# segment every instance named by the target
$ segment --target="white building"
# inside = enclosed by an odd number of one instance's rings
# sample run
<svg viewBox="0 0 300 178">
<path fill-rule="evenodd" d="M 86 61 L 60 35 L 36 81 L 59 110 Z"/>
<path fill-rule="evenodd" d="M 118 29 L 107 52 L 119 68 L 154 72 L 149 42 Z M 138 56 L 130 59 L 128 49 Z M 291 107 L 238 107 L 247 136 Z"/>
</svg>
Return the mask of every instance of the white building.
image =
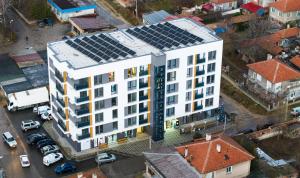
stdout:
<svg viewBox="0 0 300 178">
<path fill-rule="evenodd" d="M 232 10 L 237 8 L 237 0 L 210 0 L 210 1 L 213 5 L 214 7 L 214 11 L 227 11 Z"/>
<path fill-rule="evenodd" d="M 223 41 L 211 30 L 206 27 L 187 19 L 178 19 L 149 26 L 140 26 L 108 33 L 104 33 L 57 42 L 49 43 L 47 48 L 50 80 L 51 105 L 54 113 L 55 121 L 54 125 L 60 134 L 65 137 L 78 151 L 88 149 L 93 147 L 118 143 L 135 136 L 142 131 L 149 128 L 152 135 L 152 139 L 156 141 L 163 139 L 165 128 L 176 123 L 177 119 L 185 118 L 198 113 L 205 113 L 209 114 L 211 110 L 218 108 L 219 100 Z"/>
</svg>

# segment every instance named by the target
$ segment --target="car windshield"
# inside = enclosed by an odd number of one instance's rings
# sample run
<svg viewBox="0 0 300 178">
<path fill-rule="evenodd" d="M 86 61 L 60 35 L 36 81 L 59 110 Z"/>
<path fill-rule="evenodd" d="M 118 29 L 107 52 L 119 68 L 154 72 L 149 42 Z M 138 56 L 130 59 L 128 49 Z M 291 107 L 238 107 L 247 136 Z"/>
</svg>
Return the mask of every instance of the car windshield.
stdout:
<svg viewBox="0 0 300 178">
<path fill-rule="evenodd" d="M 10 142 L 14 141 L 14 138 L 13 137 L 9 137 L 7 140 Z"/>
<path fill-rule="evenodd" d="M 29 161 L 23 161 L 24 164 L 29 164 Z"/>
</svg>

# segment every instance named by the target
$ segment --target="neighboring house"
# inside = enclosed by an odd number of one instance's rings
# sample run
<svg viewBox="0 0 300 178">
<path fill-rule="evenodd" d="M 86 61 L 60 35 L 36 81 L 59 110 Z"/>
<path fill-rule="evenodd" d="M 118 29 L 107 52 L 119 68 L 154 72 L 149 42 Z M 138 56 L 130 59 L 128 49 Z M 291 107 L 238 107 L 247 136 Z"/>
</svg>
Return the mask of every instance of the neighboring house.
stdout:
<svg viewBox="0 0 300 178">
<path fill-rule="evenodd" d="M 155 11 L 148 13 L 143 14 L 142 16 L 143 20 L 143 24 L 148 25 L 150 25 L 162 22 L 163 21 L 168 17 L 172 15 L 167 12 L 163 10 L 159 10 L 161 11 Z"/>
<path fill-rule="evenodd" d="M 70 18 L 69 23 L 70 21 L 71 27 L 71 32 L 72 32 L 76 35 L 82 35 L 88 33 L 92 33 L 98 31 L 103 31 L 113 29 L 113 26 L 111 25 L 107 22 L 101 17 L 97 16 L 92 16 L 94 17 L 76 17 Z"/>
<path fill-rule="evenodd" d="M 77 0 L 48 0 L 49 5 L 50 4 L 52 12 L 56 15 L 57 19 L 61 21 L 62 22 L 66 22 L 70 19 L 68 18 L 82 16 L 95 14 L 96 5 L 90 3 L 89 1 L 81 0 L 75 1 Z"/>
<path fill-rule="evenodd" d="M 212 116 L 219 107 L 220 87 L 223 41 L 210 29 L 189 19 L 182 18 L 149 26 L 141 26 L 118 30 L 111 32 L 93 34 L 56 42 L 48 43 L 47 49 L 49 70 L 49 81 L 51 104 L 54 120 L 53 124 L 56 131 L 63 137 L 78 151 L 85 150 L 96 147 L 109 146 L 123 143 L 128 139 L 133 138 L 145 130 L 151 131 L 152 139 L 156 141 L 164 139 L 164 134 L 167 129 L 176 127 L 177 123 L 186 123 Z"/>
<path fill-rule="evenodd" d="M 256 4 L 252 2 L 247 3 L 242 5 L 241 6 L 244 11 L 244 12 L 249 13 L 254 13 L 260 16 L 263 16 L 265 12 L 264 8 L 263 7 Z"/>
<path fill-rule="evenodd" d="M 256 4 L 264 8 L 269 7 L 270 3 L 277 1 L 275 0 L 244 0 L 243 3 L 244 4 L 251 2 Z"/>
<path fill-rule="evenodd" d="M 177 147 L 175 151 L 158 150 L 155 152 L 145 152 L 144 155 L 146 159 L 146 170 L 145 177 L 150 178 L 238 178 L 247 177 L 250 173 L 250 168 L 251 162 L 255 157 L 248 153 L 245 149 L 232 139 L 230 137 L 223 135 L 219 135 L 212 137 L 211 135 L 207 134 L 205 139 L 199 139 L 192 143 Z"/>
<path fill-rule="evenodd" d="M 284 24 L 289 22 L 296 21 L 300 20 L 300 1 L 298 0 L 279 0 L 270 4 L 269 16 L 274 20 L 275 20 Z"/>
<path fill-rule="evenodd" d="M 232 10 L 237 8 L 237 0 L 210 0 L 210 1 L 214 7 L 214 11 L 225 11 Z"/>
<path fill-rule="evenodd" d="M 300 97 L 300 73 L 294 69 L 282 63 L 276 59 L 271 59 L 264 61 L 255 63 L 247 65 L 249 69 L 248 72 L 248 79 L 252 82 L 258 85 L 262 88 L 267 92 L 269 92 L 273 94 L 281 94 L 285 93 L 288 94 L 288 100 L 292 100 L 296 99 Z"/>
</svg>

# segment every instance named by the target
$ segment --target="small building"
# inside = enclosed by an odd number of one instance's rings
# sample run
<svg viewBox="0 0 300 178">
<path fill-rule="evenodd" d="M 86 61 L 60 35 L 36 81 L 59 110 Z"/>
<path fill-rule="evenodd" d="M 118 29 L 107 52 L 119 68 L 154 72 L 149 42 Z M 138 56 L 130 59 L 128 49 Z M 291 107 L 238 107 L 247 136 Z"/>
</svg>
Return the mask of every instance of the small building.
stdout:
<svg viewBox="0 0 300 178">
<path fill-rule="evenodd" d="M 98 16 L 95 16 L 91 17 L 74 17 L 70 18 L 69 22 L 71 23 L 71 32 L 77 35 L 82 35 L 88 33 L 92 33 L 98 31 L 102 31 L 109 30 L 113 28 L 113 26 L 111 25 L 102 18 Z"/>
<path fill-rule="evenodd" d="M 274 0 L 243 0 L 243 4 L 246 4 L 250 2 L 260 6 L 264 8 L 265 8 L 269 7 L 270 3 L 272 3 L 276 1 Z"/>
<path fill-rule="evenodd" d="M 192 143 L 177 147 L 173 150 L 167 151 L 163 150 L 159 150 L 155 152 L 151 152 L 144 153 L 146 160 L 146 170 L 145 177 L 152 178 L 186 178 L 202 178 L 206 177 L 215 178 L 228 178 L 247 177 L 250 172 L 251 161 L 255 158 L 229 136 L 221 135 L 212 136 L 207 134 L 205 139 L 200 139 L 196 140 Z"/>
<path fill-rule="evenodd" d="M 279 0 L 270 4 L 270 9 L 269 14 L 270 18 L 281 23 L 286 24 L 286 23 L 300 20 L 300 1 L 298 0 Z"/>
<path fill-rule="evenodd" d="M 276 59 L 272 59 L 263 61 L 247 65 L 249 69 L 248 72 L 248 78 L 251 82 L 256 84 L 261 87 L 265 91 L 274 94 L 278 95 L 282 94 L 287 93 L 289 100 L 294 100 L 300 97 L 300 74 L 299 72 Z"/>
<path fill-rule="evenodd" d="M 225 11 L 232 10 L 237 8 L 237 0 L 210 0 L 210 1 L 213 5 L 214 7 L 214 11 Z"/>
<path fill-rule="evenodd" d="M 51 9 L 52 11 L 61 22 L 66 22 L 68 21 L 70 17 L 76 17 L 88 15 L 95 14 L 96 5 L 89 2 L 90 1 L 85 1 L 77 0 L 79 1 L 71 0 L 48 0 L 49 5 L 50 3 Z"/>
<path fill-rule="evenodd" d="M 163 21 L 168 17 L 172 15 L 167 12 L 163 10 L 159 10 L 161 11 L 155 11 L 148 13 L 146 13 L 142 15 L 143 20 L 143 24 L 148 25 L 155 24 Z"/>
<path fill-rule="evenodd" d="M 265 11 L 264 12 L 264 8 L 252 2 L 251 2 L 244 4 L 241 6 L 243 10 L 244 9 L 246 12 L 253 13 L 254 13 L 260 16 L 263 16 Z"/>
</svg>

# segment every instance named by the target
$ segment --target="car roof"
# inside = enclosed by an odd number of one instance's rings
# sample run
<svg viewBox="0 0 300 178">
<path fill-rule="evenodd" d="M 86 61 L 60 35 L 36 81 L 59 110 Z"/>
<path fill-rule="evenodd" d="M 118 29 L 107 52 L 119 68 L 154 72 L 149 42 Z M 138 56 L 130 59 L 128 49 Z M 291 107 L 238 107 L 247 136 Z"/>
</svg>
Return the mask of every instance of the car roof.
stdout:
<svg viewBox="0 0 300 178">
<path fill-rule="evenodd" d="M 25 120 L 27 121 L 22 121 L 22 123 L 30 123 L 35 121 L 32 120 Z"/>
<path fill-rule="evenodd" d="M 6 132 L 2 134 L 4 135 L 9 138 L 9 137 L 13 137 L 11 133 L 10 132 Z"/>
<path fill-rule="evenodd" d="M 101 153 L 96 156 L 99 158 L 104 158 L 109 156 L 109 154 L 107 153 Z"/>
<path fill-rule="evenodd" d="M 22 160 L 23 161 L 29 161 L 28 156 L 26 155 L 20 155 L 20 157 Z"/>
</svg>

